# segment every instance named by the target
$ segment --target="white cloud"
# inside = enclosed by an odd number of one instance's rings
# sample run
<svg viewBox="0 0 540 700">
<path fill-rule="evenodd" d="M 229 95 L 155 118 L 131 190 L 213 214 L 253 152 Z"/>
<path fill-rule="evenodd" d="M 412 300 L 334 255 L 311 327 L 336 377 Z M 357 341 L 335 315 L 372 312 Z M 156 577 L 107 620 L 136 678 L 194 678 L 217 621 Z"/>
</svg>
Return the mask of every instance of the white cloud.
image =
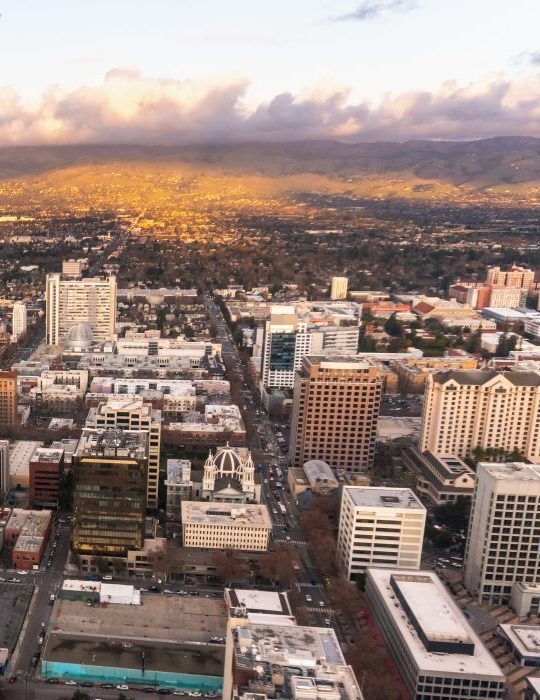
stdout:
<svg viewBox="0 0 540 700">
<path fill-rule="evenodd" d="M 273 141 L 343 138 L 353 140 L 458 139 L 479 138 L 498 135 L 538 135 L 540 112 L 540 76 L 534 75 L 511 81 L 501 76 L 491 76 L 486 82 L 461 86 L 449 81 L 434 93 L 422 91 L 386 96 L 378 105 L 365 102 L 350 104 L 347 89 L 323 87 L 298 95 L 285 92 L 249 109 L 244 98 L 249 85 L 241 80 L 218 84 L 204 84 L 186 80 L 158 79 L 141 76 L 137 71 L 116 69 L 107 74 L 102 84 L 95 86 L 83 86 L 68 93 L 52 87 L 42 95 L 37 105 L 25 105 L 11 88 L 0 88 L 0 145 L 109 143 L 172 144 L 260 140 Z"/>
</svg>

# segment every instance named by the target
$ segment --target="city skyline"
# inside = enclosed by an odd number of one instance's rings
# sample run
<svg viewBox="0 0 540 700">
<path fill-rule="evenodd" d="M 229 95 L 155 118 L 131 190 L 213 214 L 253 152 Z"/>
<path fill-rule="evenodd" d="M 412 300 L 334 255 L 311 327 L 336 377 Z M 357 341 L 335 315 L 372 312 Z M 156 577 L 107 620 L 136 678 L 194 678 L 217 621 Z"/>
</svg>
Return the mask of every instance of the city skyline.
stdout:
<svg viewBox="0 0 540 700">
<path fill-rule="evenodd" d="M 450 7 L 440 0 L 321 0 L 288 4 L 281 1 L 263 8 L 238 0 L 226 7 L 213 0 L 197 7 L 166 0 L 157 3 L 97 2 L 84 11 L 61 0 L 43 6 L 33 1 L 22 4 L 9 0 L 2 9 L 0 24 L 0 145 L 51 143 L 174 143 L 331 138 L 350 140 L 462 139 L 537 133 L 536 118 L 540 103 L 539 46 L 534 32 L 540 9 L 532 0 L 518 0 L 511 6 L 501 1 L 469 3 L 459 0 Z"/>
</svg>

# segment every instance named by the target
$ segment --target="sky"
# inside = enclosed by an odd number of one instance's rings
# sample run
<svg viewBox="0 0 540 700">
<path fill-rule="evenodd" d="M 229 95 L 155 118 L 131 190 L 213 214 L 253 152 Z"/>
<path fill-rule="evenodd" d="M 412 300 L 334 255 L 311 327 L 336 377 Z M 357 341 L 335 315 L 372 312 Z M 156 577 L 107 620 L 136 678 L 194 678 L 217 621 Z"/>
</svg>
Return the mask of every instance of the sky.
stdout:
<svg viewBox="0 0 540 700">
<path fill-rule="evenodd" d="M 478 138 L 501 135 L 540 135 L 540 0 L 373 0 L 70 0 L 0 0 L 0 145 L 52 143 L 187 143 L 200 141 L 283 140 L 334 138 L 353 141 Z"/>
</svg>

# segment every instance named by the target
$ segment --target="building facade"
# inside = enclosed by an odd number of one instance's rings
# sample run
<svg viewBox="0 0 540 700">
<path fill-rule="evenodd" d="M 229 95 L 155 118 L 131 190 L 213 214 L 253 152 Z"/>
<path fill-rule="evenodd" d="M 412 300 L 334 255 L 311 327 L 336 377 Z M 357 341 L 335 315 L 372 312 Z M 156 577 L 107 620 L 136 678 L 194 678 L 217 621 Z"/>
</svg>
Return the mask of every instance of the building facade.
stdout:
<svg viewBox="0 0 540 700">
<path fill-rule="evenodd" d="M 475 449 L 500 448 L 508 453 L 517 452 L 528 458 L 540 458 L 540 372 L 500 372 L 493 370 L 454 370 L 427 376 L 420 447 L 422 451 L 429 450 L 437 455 L 453 455 L 463 459 L 473 454 Z"/>
<path fill-rule="evenodd" d="M 86 422 L 86 428 L 105 429 L 110 429 L 141 432 L 148 435 L 147 508 L 157 509 L 159 484 L 159 466 L 161 450 L 161 412 L 153 408 L 151 404 L 144 402 L 142 397 L 135 396 L 131 398 L 112 398 L 95 408 L 90 409 Z"/>
<path fill-rule="evenodd" d="M 297 373 L 295 381 L 289 454 L 292 465 L 298 467 L 310 460 L 322 460 L 334 468 L 351 472 L 364 470 L 372 466 L 375 452 L 375 443 L 383 380 L 377 367 L 366 360 L 354 357 L 347 357 L 332 359 L 312 356 L 304 358 L 301 371 Z"/>
<path fill-rule="evenodd" d="M 540 560 L 538 556 L 540 541 L 540 465 L 516 463 L 478 463 L 477 475 L 464 560 L 464 579 L 467 589 L 481 601 L 497 604 L 508 603 L 511 598 L 513 584 L 518 582 L 533 586 L 540 584 Z"/>
<path fill-rule="evenodd" d="M 72 549 L 80 555 L 113 556 L 126 556 L 128 551 L 141 549 L 144 541 L 146 508 L 148 456 L 147 435 L 143 433 L 108 429 L 92 431 L 84 429 L 74 461 L 75 484 L 74 495 L 74 520 L 72 534 Z"/>
<path fill-rule="evenodd" d="M 64 339 L 71 328 L 80 324 L 86 324 L 91 328 L 93 340 L 98 341 L 110 340 L 114 335 L 116 328 L 116 305 L 117 291 L 116 278 L 112 276 L 106 279 L 95 278 L 75 279 L 66 278 L 59 274 L 51 274 L 47 276 L 46 289 L 46 342 L 50 345 L 59 345 Z"/>
<path fill-rule="evenodd" d="M 452 700 L 489 698 L 500 700 L 505 696 L 505 676 L 436 575 L 432 571 L 402 572 L 373 568 L 368 571 L 366 588 L 368 601 L 379 629 L 406 687 L 410 698 L 417 700 Z"/>
<path fill-rule="evenodd" d="M 407 447 L 402 450 L 401 455 L 402 463 L 416 476 L 416 491 L 420 494 L 427 497 L 435 505 L 441 505 L 445 503 L 456 501 L 459 497 L 471 498 L 474 490 L 475 480 L 475 473 L 467 464 L 457 457 L 451 456 L 435 455 L 429 451 L 421 453 L 415 448 Z"/>
<path fill-rule="evenodd" d="M 14 303 L 12 315 L 12 334 L 16 341 L 27 332 L 27 310 L 26 305 L 22 302 L 18 301 Z"/>
<path fill-rule="evenodd" d="M 338 277 L 334 276 L 336 277 L 332 277 L 331 288 L 331 292 L 330 296 L 332 300 L 341 300 L 346 299 L 348 290 L 348 277 Z"/>
<path fill-rule="evenodd" d="M 239 505 L 231 503 L 212 503 L 188 501 L 183 501 L 181 505 L 182 519 L 183 546 L 223 550 L 228 549 L 250 551 L 264 551 L 268 549 L 270 534 L 272 530 L 272 522 L 266 505 Z"/>
<path fill-rule="evenodd" d="M 32 456 L 29 463 L 29 498 L 31 507 L 57 508 L 59 503 L 60 481 L 62 475 L 64 463 L 64 451 L 61 449 L 39 447 L 35 451 Z"/>
<path fill-rule="evenodd" d="M 355 574 L 364 574 L 368 567 L 376 566 L 386 568 L 419 569 L 421 558 L 426 516 L 426 509 L 411 490 L 407 488 L 344 486 L 342 493 L 337 550 L 339 564 L 350 580 Z"/>
<path fill-rule="evenodd" d="M 0 371 L 0 429 L 14 427 L 18 422 L 17 410 L 18 406 L 17 391 L 17 373 L 12 371 Z"/>
<path fill-rule="evenodd" d="M 500 285 L 508 287 L 517 287 L 529 290 L 533 287 L 535 274 L 533 270 L 519 266 L 512 266 L 507 270 L 503 270 L 498 266 L 488 268 L 486 280 L 486 284 L 491 285 Z"/>
</svg>

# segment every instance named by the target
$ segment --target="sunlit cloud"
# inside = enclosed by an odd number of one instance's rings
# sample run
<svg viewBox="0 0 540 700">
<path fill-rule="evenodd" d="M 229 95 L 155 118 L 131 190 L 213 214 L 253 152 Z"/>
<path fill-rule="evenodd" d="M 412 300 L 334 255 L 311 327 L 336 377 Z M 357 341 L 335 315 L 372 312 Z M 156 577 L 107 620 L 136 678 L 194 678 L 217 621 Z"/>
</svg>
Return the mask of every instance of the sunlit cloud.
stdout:
<svg viewBox="0 0 540 700">
<path fill-rule="evenodd" d="M 268 101 L 252 106 L 247 99 L 249 85 L 243 79 L 212 84 L 185 80 L 149 78 L 131 70 L 116 69 L 109 72 L 101 84 L 67 91 L 52 87 L 43 94 L 36 105 L 26 105 L 12 88 L 0 88 L 0 145 L 37 144 L 172 144 L 305 140 L 338 138 L 356 141 L 423 139 L 467 139 L 501 135 L 539 135 L 540 111 L 540 76 L 535 74 L 511 81 L 500 76 L 493 76 L 483 82 L 463 86 L 453 82 L 444 83 L 436 92 L 417 91 L 385 96 L 379 103 L 351 102 L 350 90 L 328 85 L 317 86 L 301 94 L 282 92 Z"/>
<path fill-rule="evenodd" d="M 417 7 L 415 0 L 365 0 L 352 11 L 332 18 L 333 21 L 354 21 L 363 22 L 378 19 L 392 13 L 402 13 L 411 11 Z"/>
</svg>

